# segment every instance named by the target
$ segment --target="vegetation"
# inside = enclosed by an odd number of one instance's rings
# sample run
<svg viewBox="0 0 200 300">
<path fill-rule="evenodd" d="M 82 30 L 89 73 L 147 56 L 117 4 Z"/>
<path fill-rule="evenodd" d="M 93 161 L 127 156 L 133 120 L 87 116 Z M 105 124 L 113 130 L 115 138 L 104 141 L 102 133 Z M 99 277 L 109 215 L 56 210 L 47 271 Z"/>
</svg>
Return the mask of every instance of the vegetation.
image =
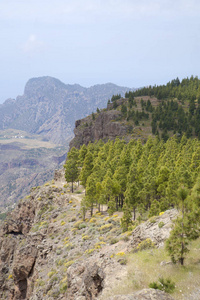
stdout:
<svg viewBox="0 0 200 300">
<path fill-rule="evenodd" d="M 107 205 L 110 216 L 116 211 L 124 211 L 121 221 L 122 230 L 126 232 L 132 223 L 132 216 L 140 222 L 144 215 L 151 217 L 161 214 L 166 210 L 175 207 L 179 209 L 181 214 L 176 222 L 170 238 L 168 242 L 167 247 L 173 261 L 183 264 L 185 255 L 188 251 L 188 242 L 199 237 L 200 231 L 200 200 L 199 202 L 200 180 L 199 174 L 200 166 L 200 154 L 199 156 L 200 142 L 196 139 L 187 139 L 185 135 L 181 138 L 174 136 L 165 142 L 156 138 L 149 137 L 147 141 L 144 145 L 139 141 L 131 140 L 127 144 L 122 140 L 109 141 L 105 144 L 101 141 L 91 144 L 87 146 L 83 145 L 79 150 L 72 149 L 68 154 L 69 160 L 72 156 L 77 170 L 81 169 L 79 177 L 87 193 L 81 202 L 84 209 L 84 216 L 88 209 L 92 217 L 94 206 L 100 211 L 102 205 Z"/>
<path fill-rule="evenodd" d="M 165 141 L 173 134 L 181 136 L 185 133 L 188 138 L 194 136 L 200 138 L 200 80 L 196 77 L 191 76 L 191 78 L 186 78 L 181 81 L 177 78 L 166 84 L 161 86 L 151 86 L 143 88 L 133 92 L 129 92 L 125 94 L 126 99 L 124 99 L 123 103 L 119 102 L 119 95 L 113 96 L 111 100 L 113 104 L 112 109 L 116 109 L 121 110 L 122 115 L 122 119 L 127 121 L 127 132 L 132 133 L 134 126 L 141 126 L 141 122 L 148 122 L 148 126 L 151 126 L 152 134 L 160 136 Z"/>
<path fill-rule="evenodd" d="M 153 282 L 149 284 L 150 289 L 151 288 L 158 289 L 164 291 L 168 293 L 172 293 L 174 291 L 175 287 L 175 283 L 171 281 L 171 279 L 169 278 L 165 279 L 162 277 L 158 279 L 158 282 Z"/>
</svg>

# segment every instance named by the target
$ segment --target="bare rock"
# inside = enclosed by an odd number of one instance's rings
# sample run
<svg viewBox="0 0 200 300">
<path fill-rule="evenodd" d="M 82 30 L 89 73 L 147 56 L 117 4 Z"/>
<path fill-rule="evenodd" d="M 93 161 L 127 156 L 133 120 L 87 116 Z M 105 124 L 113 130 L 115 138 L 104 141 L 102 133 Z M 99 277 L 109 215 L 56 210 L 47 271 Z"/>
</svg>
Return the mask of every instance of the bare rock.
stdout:
<svg viewBox="0 0 200 300">
<path fill-rule="evenodd" d="M 161 247 L 164 245 L 164 241 L 169 237 L 172 225 L 172 221 L 177 217 L 178 213 L 179 212 L 175 209 L 165 211 L 163 215 L 156 217 L 152 220 L 145 222 L 138 226 L 137 226 L 135 230 L 133 230 L 131 240 L 129 245 L 128 248 L 129 251 L 134 250 L 137 248 L 138 244 L 147 239 L 148 238 L 152 240 L 156 247 Z M 161 226 L 160 228 L 158 224 L 163 221 L 162 228 Z"/>
<path fill-rule="evenodd" d="M 29 231 L 33 223 L 35 215 L 35 209 L 33 201 L 33 199 L 30 199 L 26 201 L 18 204 L 17 208 L 15 209 L 13 213 L 11 213 L 9 217 L 4 224 L 2 229 L 2 233 L 5 234 L 11 234 L 9 233 L 18 234 L 27 234 Z"/>
<path fill-rule="evenodd" d="M 93 299 L 98 296 L 98 294 L 102 291 L 103 287 L 103 283 L 105 275 L 102 269 L 96 264 L 95 264 L 90 268 L 88 268 L 84 277 L 84 282 L 86 294 L 86 300 L 90 300 Z"/>
<path fill-rule="evenodd" d="M 99 114 L 95 120 L 92 120 L 91 116 L 81 120 L 76 121 L 75 125 L 74 134 L 75 132 L 75 137 L 70 143 L 70 149 L 74 146 L 78 148 L 79 147 L 84 144 L 86 144 L 86 145 L 90 142 L 95 142 L 93 141 L 102 139 L 105 140 L 117 138 L 115 137 L 120 136 L 124 136 L 126 133 L 126 126 L 123 125 L 119 122 L 116 120 L 121 116 L 121 112 L 116 110 L 112 110 L 114 111 L 104 111 Z"/>
<path fill-rule="evenodd" d="M 105 274 L 102 268 L 100 267 L 95 263 L 96 264 L 86 266 L 83 264 L 81 265 L 75 264 L 68 269 L 68 274 L 67 272 L 68 280 L 68 299 L 77 299 L 83 297 L 85 297 L 83 299 L 87 300 L 91 300 L 96 298 L 102 290 L 103 288 L 103 284 L 105 276 Z"/>
<path fill-rule="evenodd" d="M 29 278 L 33 272 L 33 270 L 37 255 L 37 248 L 34 246 L 27 246 L 22 248 L 21 248 L 17 251 L 14 262 L 13 271 L 13 277 L 15 285 L 15 299 L 27 299 L 28 280 L 28 276 Z"/>
</svg>

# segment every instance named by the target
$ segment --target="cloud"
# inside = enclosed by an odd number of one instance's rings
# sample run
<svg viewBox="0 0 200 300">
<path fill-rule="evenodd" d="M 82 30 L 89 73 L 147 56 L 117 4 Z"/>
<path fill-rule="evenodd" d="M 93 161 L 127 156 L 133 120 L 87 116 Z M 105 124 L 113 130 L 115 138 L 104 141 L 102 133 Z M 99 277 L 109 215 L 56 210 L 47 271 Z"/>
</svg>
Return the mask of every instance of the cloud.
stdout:
<svg viewBox="0 0 200 300">
<path fill-rule="evenodd" d="M 35 34 L 31 34 L 28 39 L 22 46 L 22 51 L 27 54 L 31 56 L 33 56 L 33 55 L 38 53 L 43 52 L 43 51 L 45 48 L 45 44 L 41 41 L 39 40 Z"/>
</svg>

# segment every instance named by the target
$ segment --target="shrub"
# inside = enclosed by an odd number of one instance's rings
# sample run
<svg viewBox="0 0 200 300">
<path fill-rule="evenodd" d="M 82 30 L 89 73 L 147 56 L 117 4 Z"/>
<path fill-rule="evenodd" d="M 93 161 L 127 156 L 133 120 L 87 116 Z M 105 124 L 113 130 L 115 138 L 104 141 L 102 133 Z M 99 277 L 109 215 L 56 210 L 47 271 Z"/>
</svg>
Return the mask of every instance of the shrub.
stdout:
<svg viewBox="0 0 200 300">
<path fill-rule="evenodd" d="M 121 238 L 119 238 L 125 242 L 128 242 L 129 241 L 129 237 L 126 235 L 125 235 Z"/>
<path fill-rule="evenodd" d="M 83 235 L 82 238 L 83 241 L 88 240 L 90 237 L 87 235 Z"/>
<path fill-rule="evenodd" d="M 123 252 L 118 252 L 120 253 L 115 254 L 120 257 L 125 255 L 125 253 Z"/>
<path fill-rule="evenodd" d="M 60 291 L 61 293 L 65 293 L 67 290 L 67 283 L 62 283 L 60 286 Z"/>
<path fill-rule="evenodd" d="M 96 223 L 97 219 L 96 221 L 96 218 L 91 218 L 89 222 L 90 223 Z"/>
<path fill-rule="evenodd" d="M 164 222 L 160 221 L 162 222 L 159 222 L 158 227 L 161 228 L 165 225 Z"/>
<path fill-rule="evenodd" d="M 74 264 L 74 261 L 72 260 L 67 262 L 63 265 L 68 268 L 69 267 L 73 264 Z"/>
<path fill-rule="evenodd" d="M 72 243 L 68 243 L 65 245 L 65 249 L 69 250 L 74 248 L 73 244 Z"/>
<path fill-rule="evenodd" d="M 110 231 L 111 227 L 112 229 L 112 224 L 106 224 L 102 226 L 99 228 L 100 231 L 105 233 L 106 232 Z"/>
<path fill-rule="evenodd" d="M 51 271 L 47 274 L 50 279 L 54 274 L 58 273 L 56 271 L 56 270 L 52 269 L 54 270 Z"/>
<path fill-rule="evenodd" d="M 156 217 L 154 216 L 150 218 L 149 221 L 149 222 L 153 224 L 154 223 L 156 223 Z"/>
<path fill-rule="evenodd" d="M 111 245 L 117 243 L 119 240 L 116 238 L 112 238 L 110 241 L 110 243 Z"/>
<path fill-rule="evenodd" d="M 154 289 L 158 289 L 168 293 L 172 293 L 174 291 L 175 287 L 175 283 L 171 281 L 171 279 L 169 278 L 165 279 L 162 277 L 158 279 L 158 282 L 153 282 L 149 284 L 149 287 Z"/>
<path fill-rule="evenodd" d="M 81 221 L 77 221 L 74 225 L 75 228 L 80 229 L 79 225 L 80 226 L 83 222 Z"/>
<path fill-rule="evenodd" d="M 127 259 L 125 258 L 121 258 L 117 261 L 122 265 L 126 265 L 127 263 Z"/>
<path fill-rule="evenodd" d="M 58 281 L 58 277 L 56 276 L 52 276 L 50 280 L 50 284 L 51 283 Z"/>
<path fill-rule="evenodd" d="M 137 249 L 139 251 L 140 251 L 153 248 L 155 247 L 155 245 L 152 241 L 151 239 L 147 238 L 147 239 L 138 244 Z"/>
<path fill-rule="evenodd" d="M 96 250 L 94 249 L 89 249 L 84 252 L 86 254 L 90 254 L 94 252 Z"/>
<path fill-rule="evenodd" d="M 81 223 L 79 226 L 79 230 L 80 229 L 86 228 L 86 224 L 85 223 Z"/>
</svg>

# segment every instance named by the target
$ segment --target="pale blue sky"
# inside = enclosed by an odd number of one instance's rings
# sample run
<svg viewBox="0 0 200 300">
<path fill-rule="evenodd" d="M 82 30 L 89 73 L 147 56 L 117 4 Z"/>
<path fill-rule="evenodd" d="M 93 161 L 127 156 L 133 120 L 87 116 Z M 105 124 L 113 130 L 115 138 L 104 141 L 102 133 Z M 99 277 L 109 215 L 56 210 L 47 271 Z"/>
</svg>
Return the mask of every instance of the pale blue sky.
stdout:
<svg viewBox="0 0 200 300">
<path fill-rule="evenodd" d="M 96 84 L 110 82 L 120 85 L 131 87 L 139 87 L 151 84 L 164 84 L 176 77 L 181 78 L 192 75 L 200 77 L 200 0 L 78 0 L 0 0 L 0 36 L 1 40 L 0 53 L 1 62 L 0 83 L 0 103 L 8 98 L 23 94 L 24 87 L 29 78 L 49 75 L 55 77 L 66 83 L 72 84 L 77 83 L 87 87 Z"/>
</svg>

